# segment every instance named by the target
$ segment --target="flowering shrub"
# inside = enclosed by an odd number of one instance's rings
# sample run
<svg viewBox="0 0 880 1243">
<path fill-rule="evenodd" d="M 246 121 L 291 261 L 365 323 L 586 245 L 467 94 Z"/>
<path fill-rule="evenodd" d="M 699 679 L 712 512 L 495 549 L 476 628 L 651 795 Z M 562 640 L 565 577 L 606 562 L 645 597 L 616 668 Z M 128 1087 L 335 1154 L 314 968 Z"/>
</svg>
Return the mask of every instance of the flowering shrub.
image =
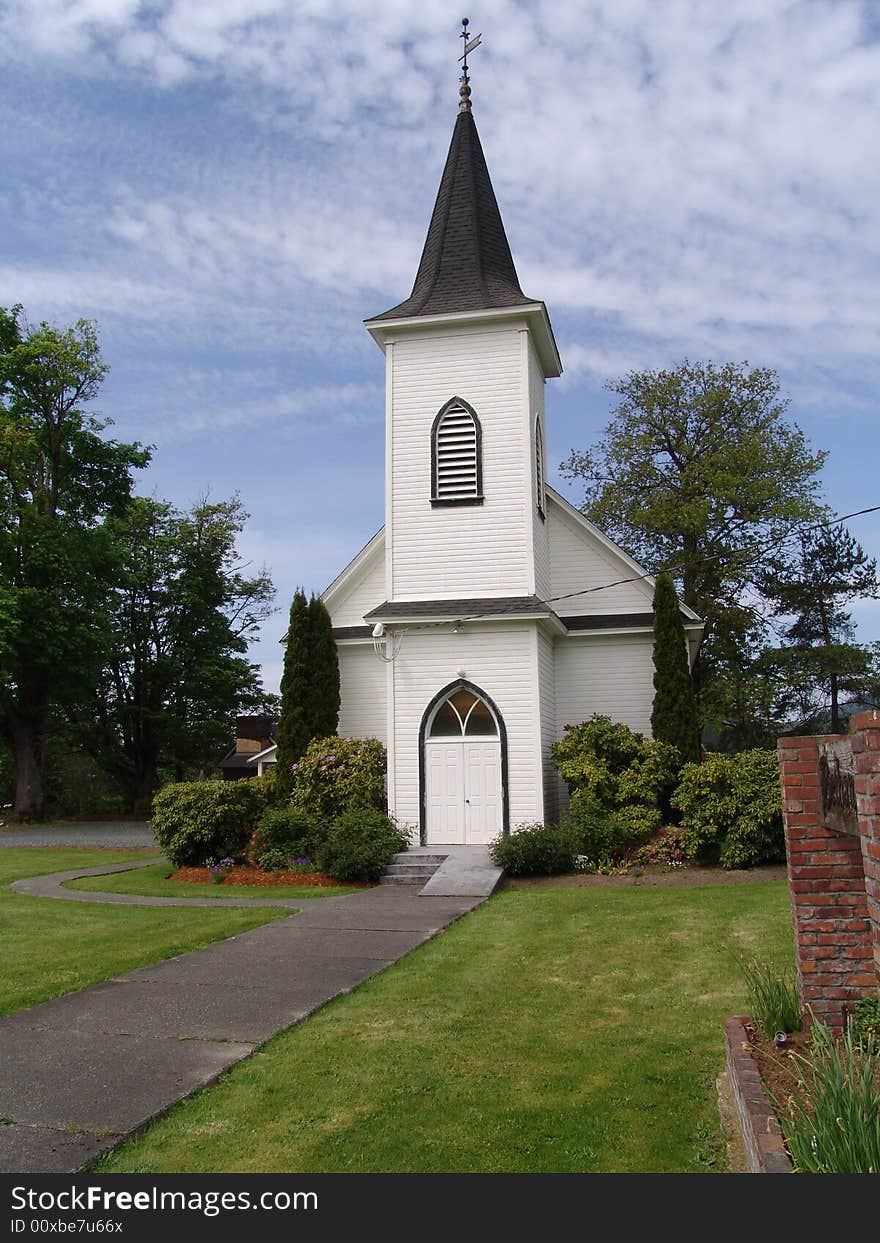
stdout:
<svg viewBox="0 0 880 1243">
<path fill-rule="evenodd" d="M 354 807 L 383 811 L 386 805 L 385 788 L 386 754 L 384 746 L 376 739 L 347 739 L 332 737 L 312 740 L 302 758 L 292 767 L 291 804 L 328 823 Z"/>
<path fill-rule="evenodd" d="M 257 865 L 260 870 L 267 872 L 293 872 L 299 874 L 306 874 L 316 871 L 316 865 L 306 856 L 301 856 L 292 857 L 282 850 L 276 849 L 270 849 L 260 856 L 257 861 Z"/>
<path fill-rule="evenodd" d="M 755 749 L 732 755 L 713 754 L 700 764 L 689 763 L 682 767 L 680 781 L 671 799 L 672 805 L 682 811 L 681 828 L 684 833 L 689 857 L 711 857 L 716 854 L 724 868 L 748 868 L 760 863 L 784 860 L 785 854 L 778 758 L 774 751 Z"/>
<path fill-rule="evenodd" d="M 212 882 L 216 884 L 222 884 L 231 870 L 235 865 L 235 860 L 230 857 L 226 857 L 210 867 L 210 873 Z"/>
<path fill-rule="evenodd" d="M 663 829 L 650 841 L 637 849 L 631 859 L 631 863 L 645 865 L 661 865 L 669 867 L 681 867 L 689 857 L 687 836 L 681 828 L 668 827 Z"/>
<path fill-rule="evenodd" d="M 220 858 L 238 858 L 243 856 L 256 823 L 265 807 L 264 796 L 254 780 L 233 781 L 202 781 L 175 783 L 166 786 L 156 794 L 153 806 L 152 830 L 174 866 L 206 866 Z"/>
</svg>

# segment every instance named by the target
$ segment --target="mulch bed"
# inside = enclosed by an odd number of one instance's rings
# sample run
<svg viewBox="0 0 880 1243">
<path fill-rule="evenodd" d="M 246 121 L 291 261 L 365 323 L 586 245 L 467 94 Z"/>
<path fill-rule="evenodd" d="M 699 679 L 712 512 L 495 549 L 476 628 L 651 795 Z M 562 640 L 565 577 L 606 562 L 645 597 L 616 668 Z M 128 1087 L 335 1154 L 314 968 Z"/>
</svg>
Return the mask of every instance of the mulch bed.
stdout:
<svg viewBox="0 0 880 1243">
<path fill-rule="evenodd" d="M 722 868 L 695 865 L 667 871 L 662 865 L 647 865 L 620 876 L 606 876 L 589 873 L 580 873 L 541 877 L 506 877 L 501 887 L 505 889 L 552 887 L 570 887 L 701 886 L 779 881 L 787 878 L 786 865 L 766 865 L 747 870 L 726 870 Z"/>
<path fill-rule="evenodd" d="M 303 874 L 289 871 L 265 872 L 253 866 L 240 866 L 231 868 L 223 882 L 214 882 L 210 869 L 206 867 L 181 867 L 168 878 L 173 881 L 181 881 L 189 883 L 224 884 L 260 887 L 291 886 L 331 888 L 370 888 L 374 886 L 367 882 L 342 882 L 318 872 Z"/>
<path fill-rule="evenodd" d="M 772 1039 L 760 1035 L 750 1026 L 747 1031 L 752 1054 L 761 1075 L 762 1085 L 770 1101 L 787 1102 L 790 1097 L 799 1095 L 797 1063 L 792 1061 L 791 1056 L 794 1052 L 804 1057 L 810 1050 L 810 1035 L 809 1030 L 790 1033 L 787 1046 L 776 1049 Z"/>
</svg>

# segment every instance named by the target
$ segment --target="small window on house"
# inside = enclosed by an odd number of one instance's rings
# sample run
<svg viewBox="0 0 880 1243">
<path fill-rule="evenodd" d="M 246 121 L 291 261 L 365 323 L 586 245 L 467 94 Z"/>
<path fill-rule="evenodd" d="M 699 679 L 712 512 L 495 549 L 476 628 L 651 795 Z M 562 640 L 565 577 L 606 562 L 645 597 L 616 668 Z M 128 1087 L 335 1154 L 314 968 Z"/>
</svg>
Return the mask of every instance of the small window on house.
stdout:
<svg viewBox="0 0 880 1243">
<path fill-rule="evenodd" d="M 481 427 L 475 412 L 463 401 L 455 397 L 444 406 L 435 419 L 431 436 L 432 505 L 465 505 L 482 503 Z"/>
<path fill-rule="evenodd" d="M 545 495 L 543 436 L 540 419 L 540 415 L 536 416 L 535 437 L 536 477 L 536 502 L 538 511 L 543 519 L 546 506 Z"/>
</svg>

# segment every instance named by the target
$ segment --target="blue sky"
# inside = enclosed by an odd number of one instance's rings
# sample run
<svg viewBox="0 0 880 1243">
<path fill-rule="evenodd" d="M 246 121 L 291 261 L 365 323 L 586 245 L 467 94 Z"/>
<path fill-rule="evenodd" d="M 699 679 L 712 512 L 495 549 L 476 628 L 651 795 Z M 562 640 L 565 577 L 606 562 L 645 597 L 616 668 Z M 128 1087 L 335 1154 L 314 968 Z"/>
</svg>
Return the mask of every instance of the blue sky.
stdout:
<svg viewBox="0 0 880 1243">
<path fill-rule="evenodd" d="M 110 372 L 95 410 L 115 420 L 114 435 L 155 444 L 154 462 L 137 487 L 185 506 L 206 492 L 219 499 L 238 491 L 251 517 L 240 547 L 249 559 L 270 566 L 280 607 L 251 651 L 276 691 L 287 606 L 297 584 L 319 592 L 383 522 L 383 364 L 361 323 L 410 292 L 457 109 L 458 12 L 440 2 L 342 0 L 0 0 L 1 304 L 23 303 L 31 321 L 97 319 Z M 791 401 L 789 415 L 829 457 L 824 474 L 827 501 L 841 513 L 880 503 L 877 478 L 880 278 L 880 168 L 876 159 L 880 45 L 876 4 L 854 0 L 605 0 L 546 3 L 486 0 L 468 15 L 485 42 L 472 58 L 474 112 L 524 291 L 549 306 L 566 373 L 547 392 L 550 480 L 579 502 L 554 469 L 570 450 L 594 443 L 613 408 L 604 381 L 630 371 L 702 358 L 773 367 Z M 861 640 L 880 639 L 880 602 L 863 602 L 856 610 Z M 850 524 L 868 552 L 880 557 L 880 514 Z"/>
</svg>

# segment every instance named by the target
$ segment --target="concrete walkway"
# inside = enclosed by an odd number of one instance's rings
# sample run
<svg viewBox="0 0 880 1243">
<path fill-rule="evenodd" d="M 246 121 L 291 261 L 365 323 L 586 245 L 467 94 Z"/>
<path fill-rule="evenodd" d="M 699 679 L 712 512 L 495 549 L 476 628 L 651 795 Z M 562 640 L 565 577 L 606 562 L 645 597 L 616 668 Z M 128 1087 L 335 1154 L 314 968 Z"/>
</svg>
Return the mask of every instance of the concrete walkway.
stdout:
<svg viewBox="0 0 880 1243">
<path fill-rule="evenodd" d="M 0 1171 L 12 1173 L 74 1172 L 114 1146 L 170 1106 L 210 1082 L 275 1034 L 298 1022 L 331 999 L 351 990 L 486 900 L 483 896 L 430 897 L 408 889 L 383 886 L 345 897 L 316 899 L 301 906 L 299 913 L 185 955 L 144 968 L 0 1019 L 0 1118 Z M 132 896 L 65 891 L 51 896 L 102 901 Z M 223 899 L 174 900 L 150 898 L 148 905 L 187 902 L 215 905 Z M 278 900 L 236 899 L 234 905 L 283 905 Z"/>
</svg>

